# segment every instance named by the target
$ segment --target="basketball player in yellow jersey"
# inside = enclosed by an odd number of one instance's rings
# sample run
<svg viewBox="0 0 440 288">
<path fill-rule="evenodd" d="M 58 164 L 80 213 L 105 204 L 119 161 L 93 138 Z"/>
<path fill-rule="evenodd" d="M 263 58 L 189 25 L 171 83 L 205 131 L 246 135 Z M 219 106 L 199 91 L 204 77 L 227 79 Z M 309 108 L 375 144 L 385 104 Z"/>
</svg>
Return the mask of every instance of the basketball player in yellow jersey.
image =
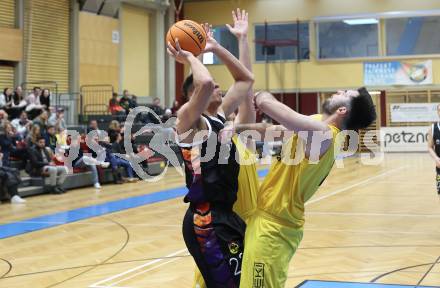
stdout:
<svg viewBox="0 0 440 288">
<path fill-rule="evenodd" d="M 247 147 L 247 143 L 244 143 L 235 135 L 232 140 L 236 146 L 240 161 L 240 169 L 238 177 L 238 185 L 237 200 L 234 205 L 233 210 L 246 222 L 250 215 L 255 211 L 257 194 L 259 186 L 259 180 L 257 175 L 255 153 Z M 232 11 L 233 22 L 233 26 L 227 25 L 228 29 L 237 38 L 239 45 L 239 60 L 248 70 L 252 72 L 252 68 L 249 51 L 248 36 L 248 13 L 237 8 L 237 11 Z M 246 99 L 241 102 L 237 116 L 228 119 L 238 124 L 245 123 L 255 123 L 256 115 L 253 102 L 253 93 L 251 88 Z M 206 286 L 202 276 L 196 266 L 196 268 L 193 288 L 205 288 Z"/>
<path fill-rule="evenodd" d="M 304 203 L 310 199 L 330 172 L 334 162 L 337 135 L 342 129 L 355 130 L 369 126 L 374 120 L 376 116 L 375 109 L 370 95 L 364 87 L 358 90 L 340 91 L 334 95 L 323 104 L 323 114 L 312 117 L 299 114 L 277 100 L 268 92 L 258 93 L 255 98 L 256 105 L 266 114 L 282 125 L 278 129 L 272 126 L 270 130 L 286 130 L 293 134 L 283 145 L 283 150 L 280 158 L 273 164 L 258 193 L 256 212 L 251 215 L 247 222 L 245 238 L 245 250 L 243 258 L 240 287 L 249 288 L 279 288 L 284 287 L 287 277 L 289 263 L 303 236 L 304 214 Z M 254 124 L 252 125 L 237 125 L 236 131 L 256 129 L 263 133 L 267 132 L 265 124 Z"/>
</svg>

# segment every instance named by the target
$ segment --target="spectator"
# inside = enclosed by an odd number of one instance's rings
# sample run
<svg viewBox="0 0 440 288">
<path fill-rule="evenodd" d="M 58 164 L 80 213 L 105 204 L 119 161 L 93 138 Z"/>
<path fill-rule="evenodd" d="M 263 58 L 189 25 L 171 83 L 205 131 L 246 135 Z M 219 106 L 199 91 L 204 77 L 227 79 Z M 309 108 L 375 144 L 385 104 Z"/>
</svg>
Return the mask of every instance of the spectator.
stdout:
<svg viewBox="0 0 440 288">
<path fill-rule="evenodd" d="M 13 128 L 11 124 L 8 122 L 2 126 L 2 131 L 0 135 L 0 146 L 3 152 L 3 166 L 8 167 L 10 166 L 10 156 L 14 157 L 26 162 L 27 158 L 27 152 L 24 147 L 18 148 L 16 142 L 17 144 L 17 138 L 16 133 Z"/>
<path fill-rule="evenodd" d="M 109 102 L 109 110 L 112 115 L 121 116 L 121 115 L 125 116 L 125 112 L 124 108 L 120 106 L 118 99 L 117 100 L 118 94 L 113 92 L 111 100 Z"/>
<path fill-rule="evenodd" d="M 151 107 L 155 113 L 159 116 L 162 116 L 164 113 L 164 109 L 161 105 L 160 100 L 157 96 L 156 98 L 154 98 L 152 107 Z"/>
<path fill-rule="evenodd" d="M 26 98 L 27 105 L 26 108 L 26 112 L 28 112 L 30 118 L 32 119 L 36 116 L 40 114 L 44 107 L 40 104 L 40 100 L 41 88 L 39 87 L 34 87 L 32 93 L 29 94 Z"/>
<path fill-rule="evenodd" d="M 36 146 L 37 140 L 40 136 L 41 138 L 41 131 L 40 126 L 36 125 L 33 125 L 31 129 L 31 131 L 28 135 L 26 139 L 26 146 L 29 148 L 33 147 L 35 144 Z"/>
<path fill-rule="evenodd" d="M 45 142 L 47 147 L 49 148 L 55 153 L 56 148 L 57 144 L 57 140 L 55 126 L 49 125 L 48 127 L 47 125 L 47 129 L 46 133 L 44 133 Z"/>
<path fill-rule="evenodd" d="M 4 123 L 4 122 L 8 121 L 8 117 L 9 117 L 8 113 L 5 112 L 7 111 L 1 110 L 0 111 L 0 123 L 1 121 L 0 125 L 2 125 L 3 127 Z"/>
<path fill-rule="evenodd" d="M 2 161 L 4 155 L 0 152 L 0 180 L 1 190 L 7 192 L 11 198 L 10 199 L 11 204 L 22 204 L 27 201 L 23 199 L 18 195 L 18 186 L 21 182 L 19 171 L 17 169 L 8 167 L 4 167 Z M 1 198 L 5 198 L 4 196 Z"/>
<path fill-rule="evenodd" d="M 124 159 L 118 157 L 114 155 L 113 149 L 114 149 L 113 145 L 109 143 L 109 136 L 105 141 L 98 142 L 100 145 L 105 148 L 106 154 L 106 159 L 105 161 L 110 163 L 110 167 L 111 167 L 114 179 L 115 184 L 123 184 L 122 176 L 118 170 L 119 167 L 124 167 L 128 176 L 128 182 L 132 182 L 137 180 L 133 177 L 134 173 L 133 169 L 128 161 Z M 120 134 L 116 134 L 116 138 L 111 139 L 115 141 L 122 138 Z"/>
<path fill-rule="evenodd" d="M 133 109 L 137 107 L 138 107 L 137 98 L 137 96 L 136 95 L 132 95 L 131 98 L 130 108 Z"/>
<path fill-rule="evenodd" d="M 110 142 L 113 143 L 112 139 L 116 139 L 117 138 L 116 135 L 121 133 L 121 129 L 120 124 L 118 121 L 114 120 L 112 120 L 109 125 L 107 132 L 110 139 Z"/>
<path fill-rule="evenodd" d="M 50 90 L 48 89 L 43 89 L 39 98 L 41 105 L 43 105 L 46 110 L 48 110 L 50 106 Z"/>
<path fill-rule="evenodd" d="M 160 99 L 156 97 L 157 98 L 154 98 L 153 102 L 150 106 L 149 104 L 149 108 L 153 110 L 153 112 L 157 115 L 154 115 L 151 113 L 148 114 L 148 119 L 146 120 L 150 123 L 152 123 L 159 124 L 160 120 L 162 117 L 164 113 L 164 109 L 161 107 L 160 103 Z M 156 118 L 159 117 L 160 119 Z"/>
<path fill-rule="evenodd" d="M 131 104 L 130 95 L 128 90 L 124 90 L 121 99 L 119 101 L 119 105 L 124 109 L 126 114 L 129 114 L 131 106 Z"/>
<path fill-rule="evenodd" d="M 173 105 L 171 109 L 172 115 L 175 116 L 177 115 L 177 111 L 178 111 L 180 107 L 179 108 L 179 103 L 176 99 L 173 103 Z"/>
<path fill-rule="evenodd" d="M 89 122 L 89 126 L 87 128 L 87 133 L 90 133 L 92 131 L 97 131 L 98 133 L 98 135 L 102 135 L 102 133 L 106 132 L 104 131 L 99 129 L 97 120 L 92 120 Z"/>
<path fill-rule="evenodd" d="M 23 93 L 21 86 L 17 86 L 13 95 L 13 100 L 12 98 L 11 106 L 8 110 L 9 116 L 10 114 L 10 119 L 14 119 L 19 117 L 20 113 L 24 110 L 27 104 L 28 103 L 24 100 Z"/>
<path fill-rule="evenodd" d="M 40 127 L 40 130 L 43 135 L 46 132 L 48 119 L 48 112 L 45 110 L 43 110 L 40 115 L 33 120 L 33 125 L 36 125 Z"/>
<path fill-rule="evenodd" d="M 98 124 L 97 120 L 90 120 L 89 125 L 87 129 L 87 133 L 89 133 L 91 131 L 96 130 L 100 130 L 98 126 Z"/>
<path fill-rule="evenodd" d="M 30 174 L 33 176 L 39 176 L 46 177 L 46 190 L 51 193 L 56 194 L 60 194 L 66 191 L 62 186 L 66 178 L 67 174 L 66 167 L 62 166 L 57 166 L 53 165 L 51 152 L 46 146 L 45 140 L 42 136 L 38 137 L 36 145 L 29 150 L 30 158 Z"/>
<path fill-rule="evenodd" d="M 0 95 L 0 109 L 7 108 L 8 108 L 11 106 L 12 100 L 12 94 L 13 96 L 12 89 L 10 88 L 5 88 L 3 92 L 4 93 Z"/>
<path fill-rule="evenodd" d="M 88 168 L 92 173 L 92 178 L 94 185 L 95 189 L 100 189 L 101 187 L 98 174 L 97 165 L 99 165 L 103 168 L 105 168 L 109 167 L 110 163 L 106 162 L 100 162 L 93 158 L 92 157 L 84 156 L 83 151 L 80 147 L 79 148 L 78 156 L 74 161 L 73 159 L 72 164 L 73 168 Z M 80 143 L 81 139 L 78 139 L 78 141 L 72 141 L 70 147 L 74 147 L 81 144 Z"/>
<path fill-rule="evenodd" d="M 64 115 L 64 108 L 61 108 L 61 107 L 56 110 L 56 113 L 52 113 L 48 120 L 48 124 L 51 125 L 55 126 L 57 133 L 59 133 L 62 131 L 66 130 L 67 127 L 65 122 Z"/>
<path fill-rule="evenodd" d="M 32 121 L 29 120 L 28 117 L 27 113 L 23 110 L 20 114 L 20 118 L 17 118 L 11 121 L 11 125 L 15 128 L 17 134 L 20 138 L 21 140 L 26 138 L 32 126 Z"/>
</svg>

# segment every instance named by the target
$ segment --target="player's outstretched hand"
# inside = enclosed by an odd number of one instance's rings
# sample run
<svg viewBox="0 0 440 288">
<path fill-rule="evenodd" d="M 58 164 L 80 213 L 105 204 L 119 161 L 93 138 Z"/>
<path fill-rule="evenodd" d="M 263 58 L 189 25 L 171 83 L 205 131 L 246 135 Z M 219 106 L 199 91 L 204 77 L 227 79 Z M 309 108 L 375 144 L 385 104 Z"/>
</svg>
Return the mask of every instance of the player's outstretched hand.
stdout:
<svg viewBox="0 0 440 288">
<path fill-rule="evenodd" d="M 226 24 L 226 25 L 230 32 L 238 38 L 245 36 L 247 36 L 248 30 L 248 13 L 244 10 L 240 10 L 238 7 L 236 11 L 232 11 L 233 22 L 233 26 Z"/>
<path fill-rule="evenodd" d="M 192 53 L 181 49 L 179 42 L 179 41 L 176 37 L 175 41 L 176 45 L 176 48 L 173 47 L 170 42 L 168 42 L 167 47 L 167 51 L 170 56 L 174 58 L 175 58 L 176 61 L 183 64 L 187 64 L 189 63 L 189 59 L 190 57 L 194 57 Z"/>
<path fill-rule="evenodd" d="M 210 52 L 214 52 L 214 51 L 219 45 L 217 41 L 215 39 L 213 35 L 212 25 L 208 24 L 209 23 L 205 23 L 201 25 L 204 29 L 206 34 L 206 45 L 204 50 L 203 53 Z"/>
</svg>

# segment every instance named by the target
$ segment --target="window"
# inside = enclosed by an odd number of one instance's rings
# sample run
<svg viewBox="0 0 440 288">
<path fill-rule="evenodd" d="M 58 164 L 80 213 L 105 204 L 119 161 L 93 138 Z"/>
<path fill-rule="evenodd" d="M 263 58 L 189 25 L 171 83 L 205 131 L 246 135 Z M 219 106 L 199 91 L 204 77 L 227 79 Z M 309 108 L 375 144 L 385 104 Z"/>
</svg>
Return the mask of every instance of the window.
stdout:
<svg viewBox="0 0 440 288">
<path fill-rule="evenodd" d="M 387 56 L 406 55 L 440 54 L 440 16 L 431 16 L 429 17 L 417 17 L 405 18 L 387 19 L 385 22 L 387 43 L 386 44 Z"/>
<path fill-rule="evenodd" d="M 236 57 L 238 58 L 239 57 L 239 53 L 238 42 L 235 36 L 231 33 L 229 31 L 227 27 L 214 27 L 213 31 L 214 33 L 214 37 L 217 41 L 219 43 L 224 47 Z M 203 63 L 206 64 L 221 64 L 221 61 L 212 53 L 205 53 L 203 56 Z"/>
<path fill-rule="evenodd" d="M 378 21 L 375 19 L 364 19 L 367 20 L 372 20 L 368 22 L 364 21 L 343 20 L 335 22 L 322 22 L 317 24 L 318 42 L 318 59 L 339 58 L 372 57 L 378 56 Z"/>
<path fill-rule="evenodd" d="M 278 41 L 278 43 L 290 44 L 289 41 L 297 41 L 299 33 L 300 56 L 300 60 L 309 59 L 309 23 L 299 23 L 299 30 L 296 23 L 288 24 L 267 24 L 267 33 L 265 33 L 266 25 L 260 24 L 255 26 L 255 38 L 256 42 L 255 47 L 255 51 L 256 61 L 265 61 L 267 53 L 267 58 L 269 61 L 284 60 L 297 60 L 298 46 L 293 44 L 286 46 L 273 46 L 263 47 L 263 43 L 260 42 L 265 40 L 265 34 L 267 35 L 266 40 L 270 42 L 273 41 Z"/>
</svg>

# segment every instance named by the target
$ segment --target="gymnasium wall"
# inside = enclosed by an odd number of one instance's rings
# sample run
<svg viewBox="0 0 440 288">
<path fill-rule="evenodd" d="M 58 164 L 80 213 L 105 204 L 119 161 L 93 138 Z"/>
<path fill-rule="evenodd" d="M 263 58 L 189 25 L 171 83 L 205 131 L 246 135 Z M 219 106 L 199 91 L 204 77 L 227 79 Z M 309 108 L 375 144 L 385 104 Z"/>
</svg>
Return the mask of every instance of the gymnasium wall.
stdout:
<svg viewBox="0 0 440 288">
<path fill-rule="evenodd" d="M 120 71 L 119 58 L 119 44 L 112 42 L 112 31 L 119 31 L 119 20 L 109 17 L 101 16 L 86 12 L 80 12 L 79 17 L 79 78 L 80 86 L 85 85 L 111 84 L 117 92 L 119 85 L 119 75 Z"/>
<path fill-rule="evenodd" d="M 249 41 L 251 46 L 253 66 L 256 81 L 255 89 L 265 89 L 265 65 L 255 63 L 254 48 L 254 31 L 253 24 L 257 23 L 262 24 L 265 20 L 269 22 L 290 22 L 298 20 L 303 21 L 311 20 L 315 17 L 322 16 L 342 15 L 396 11 L 426 10 L 439 8 L 438 1 L 434 0 L 415 1 L 411 0 L 390 0 L 384 1 L 376 0 L 364 1 L 342 0 L 322 0 L 318 1 L 302 0 L 261 0 L 257 1 L 249 0 L 240 0 L 236 1 L 212 1 L 190 2 L 185 4 L 185 18 L 201 22 L 208 22 L 215 26 L 232 23 L 231 10 L 238 7 L 245 9 L 249 12 L 249 21 L 251 26 L 249 30 Z M 311 57 L 310 61 L 304 61 L 299 64 L 299 88 L 303 91 L 333 91 L 338 88 L 358 87 L 363 85 L 363 61 L 357 60 L 329 61 L 316 61 L 315 37 L 313 36 L 310 43 Z M 292 62 L 284 62 L 284 64 L 276 63 L 269 64 L 269 89 L 274 90 L 293 90 L 298 87 L 295 82 L 296 64 Z M 232 79 L 223 65 L 209 65 L 209 69 L 216 80 L 223 87 L 227 87 L 232 83 Z M 434 78 L 434 85 L 440 85 L 440 69 L 440 59 L 428 58 L 433 60 Z M 310 25 L 310 36 L 315 34 L 313 25 Z M 285 75 L 283 84 L 279 79 L 281 74 Z M 215 13 L 209 13 L 205 11 L 215 11 Z M 423 60 L 419 58 L 417 62 Z"/>
<path fill-rule="evenodd" d="M 121 72 L 121 83 L 123 89 L 128 89 L 132 93 L 138 96 L 149 96 L 151 92 L 150 88 L 151 80 L 150 49 L 150 16 L 147 10 L 139 7 L 123 4 L 120 10 L 121 32 L 122 53 Z"/>
<path fill-rule="evenodd" d="M 70 36 L 70 0 L 33 0 L 31 1 L 24 1 L 24 50 L 25 78 L 27 82 L 53 81 L 58 83 L 58 92 L 68 92 L 69 88 Z M 40 86 L 48 87 L 50 86 L 41 84 Z"/>
<path fill-rule="evenodd" d="M 15 69 L 16 62 L 20 61 L 22 57 L 23 46 L 22 37 L 22 31 L 19 29 L 15 29 L 16 25 L 16 12 L 15 0 L 2 0 L 0 7 L 0 43 L 3 43 L 0 46 L 0 88 L 2 91 L 4 87 L 14 87 Z"/>
</svg>

